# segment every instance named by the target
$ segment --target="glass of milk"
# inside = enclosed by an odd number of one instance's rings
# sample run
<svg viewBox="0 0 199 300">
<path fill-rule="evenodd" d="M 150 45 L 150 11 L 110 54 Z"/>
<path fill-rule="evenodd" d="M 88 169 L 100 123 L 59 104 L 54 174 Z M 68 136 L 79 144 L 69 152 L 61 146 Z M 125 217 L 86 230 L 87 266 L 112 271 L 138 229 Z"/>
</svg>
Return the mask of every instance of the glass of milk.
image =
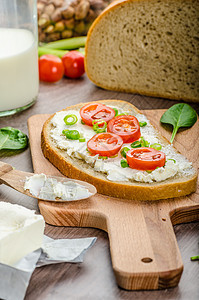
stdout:
<svg viewBox="0 0 199 300">
<path fill-rule="evenodd" d="M 0 0 L 0 117 L 14 114 L 28 108 L 29 107 L 34 104 L 37 98 L 39 85 L 37 46 L 37 0 Z"/>
</svg>

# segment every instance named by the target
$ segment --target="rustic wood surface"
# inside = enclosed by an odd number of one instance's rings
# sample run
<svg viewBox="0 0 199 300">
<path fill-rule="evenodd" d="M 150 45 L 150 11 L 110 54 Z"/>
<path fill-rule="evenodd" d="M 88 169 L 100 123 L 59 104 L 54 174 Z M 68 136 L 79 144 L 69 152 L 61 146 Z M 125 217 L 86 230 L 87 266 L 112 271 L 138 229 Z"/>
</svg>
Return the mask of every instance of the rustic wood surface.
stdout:
<svg viewBox="0 0 199 300">
<path fill-rule="evenodd" d="M 90 198 L 79 202 L 63 203 L 58 203 L 39 201 L 39 205 L 40 211 L 47 223 L 51 225 L 60 226 L 94 227 L 108 232 L 110 243 L 110 249 L 113 268 L 118 285 L 123 288 L 129 290 L 147 290 L 167 288 L 176 286 L 180 279 L 183 269 L 183 265 L 175 237 L 171 220 L 176 224 L 197 220 L 199 222 L 199 188 L 195 193 L 190 196 L 167 200 L 163 201 L 139 202 L 129 200 L 118 199 L 98 194 Z M 42 127 L 45 121 L 50 115 L 46 115 L 39 114 L 31 117 L 28 121 L 30 144 L 33 165 L 35 173 L 44 173 L 52 175 L 59 175 L 58 170 L 44 157 L 40 147 L 41 143 L 41 135 Z M 199 149 L 199 121 L 188 131 L 178 133 L 175 145 L 181 149 L 183 154 L 197 167 L 199 162 L 196 158 L 198 157 Z M 145 110 L 146 116 L 152 121 L 156 128 L 162 131 L 164 136 L 169 138 L 170 133 L 160 125 L 159 121 L 165 110 Z"/>
<path fill-rule="evenodd" d="M 96 243 L 89 251 L 85 257 L 84 263 L 80 264 L 68 264 L 64 263 L 36 269 L 31 279 L 26 295 L 25 300 L 46 299 L 50 300 L 69 299 L 153 299 L 181 299 L 185 300 L 190 299 L 198 299 L 199 291 L 198 280 L 199 282 L 198 262 L 191 262 L 189 257 L 199 253 L 198 241 L 199 223 L 197 222 L 189 223 L 175 226 L 174 229 L 184 266 L 184 270 L 179 285 L 175 288 L 157 291 L 126 291 L 118 288 L 111 265 L 109 242 L 107 234 L 103 231 L 97 229 L 87 228 L 58 227 L 46 225 L 45 233 L 51 237 L 56 238 L 73 238 L 95 236 L 98 238 Z M 14 116 L 1 118 L 0 121 L 0 127 L 11 126 L 18 128 L 28 133 L 27 123 L 27 119 L 34 114 L 52 113 L 62 109 L 66 106 L 82 102 L 104 99 L 119 99 L 129 101 L 135 105 L 140 109 L 162 109 L 167 108 L 176 103 L 176 101 L 107 91 L 95 87 L 85 76 L 81 79 L 76 81 L 65 79 L 56 84 L 40 84 L 40 91 L 37 103 L 30 109 Z M 37 201 L 24 195 L 22 195 L 6 186 L 1 185 L 0 190 L 0 200 L 21 204 L 31 209 L 37 209 Z M 20 170 L 33 172 L 30 149 L 27 150 L 16 155 L 7 157 L 1 151 L 1 160 L 10 164 Z M 192 104 L 192 107 L 199 111 L 199 104 Z"/>
</svg>

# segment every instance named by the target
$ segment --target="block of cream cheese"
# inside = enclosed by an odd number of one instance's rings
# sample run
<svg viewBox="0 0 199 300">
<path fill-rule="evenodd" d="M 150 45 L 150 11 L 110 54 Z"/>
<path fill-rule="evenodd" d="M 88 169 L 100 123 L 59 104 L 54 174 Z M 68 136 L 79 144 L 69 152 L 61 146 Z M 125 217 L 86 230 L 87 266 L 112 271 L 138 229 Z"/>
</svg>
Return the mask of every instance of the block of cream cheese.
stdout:
<svg viewBox="0 0 199 300">
<path fill-rule="evenodd" d="M 4 202 L 0 202 L 0 263 L 3 263 L 12 266 L 18 261 L 26 255 L 31 252 L 41 247 L 43 240 L 43 236 L 45 223 L 43 217 L 40 215 L 36 215 L 34 211 L 18 205 Z"/>
</svg>

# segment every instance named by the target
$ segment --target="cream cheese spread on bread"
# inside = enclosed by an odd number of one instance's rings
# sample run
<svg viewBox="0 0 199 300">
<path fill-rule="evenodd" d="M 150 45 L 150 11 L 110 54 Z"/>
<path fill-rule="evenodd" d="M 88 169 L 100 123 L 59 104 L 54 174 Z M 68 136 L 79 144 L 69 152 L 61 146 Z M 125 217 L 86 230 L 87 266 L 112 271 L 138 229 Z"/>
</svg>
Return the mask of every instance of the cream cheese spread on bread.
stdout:
<svg viewBox="0 0 199 300">
<path fill-rule="evenodd" d="M 142 171 L 130 168 L 131 167 L 122 168 L 120 164 L 121 159 L 123 158 L 120 153 L 115 157 L 104 159 L 100 158 L 99 155 L 91 155 L 87 150 L 87 141 L 96 134 L 92 127 L 81 123 L 81 119 L 79 111 L 70 109 L 70 110 L 57 112 L 53 117 L 51 121 L 52 128 L 50 133 L 51 137 L 58 148 L 62 150 L 66 150 L 67 155 L 83 160 L 94 168 L 95 171 L 103 173 L 107 175 L 107 179 L 114 182 L 123 182 L 134 181 L 146 183 L 159 182 L 165 181 L 166 179 L 175 177 L 176 176 L 186 176 L 194 174 L 194 170 L 191 163 L 182 155 L 176 152 L 172 145 L 168 143 L 162 143 L 158 136 L 158 133 L 150 123 L 150 121 L 142 114 L 135 114 L 135 116 L 139 122 L 147 122 L 146 126 L 140 128 L 141 132 L 141 136 L 151 144 L 158 143 L 162 145 L 161 151 L 165 153 L 166 157 L 166 162 L 164 167 L 157 168 L 149 173 L 146 171 Z M 77 130 L 85 138 L 85 142 L 79 142 L 79 140 L 73 140 L 67 139 L 65 135 L 61 132 L 66 129 Z M 78 120 L 74 125 L 66 125 L 64 121 L 64 116 L 73 114 L 77 116 Z M 118 108 L 118 113 L 128 113 L 128 111 L 124 111 L 120 108 Z M 125 143 L 122 147 L 126 146 L 130 148 L 130 144 Z M 129 114 L 133 114 L 129 112 Z"/>
</svg>

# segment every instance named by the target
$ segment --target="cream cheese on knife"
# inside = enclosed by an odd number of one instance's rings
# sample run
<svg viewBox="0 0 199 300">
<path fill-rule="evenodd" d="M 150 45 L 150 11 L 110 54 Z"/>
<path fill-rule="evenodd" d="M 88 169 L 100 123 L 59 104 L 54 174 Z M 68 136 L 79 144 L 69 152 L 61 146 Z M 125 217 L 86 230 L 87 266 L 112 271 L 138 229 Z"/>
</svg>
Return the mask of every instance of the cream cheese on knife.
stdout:
<svg viewBox="0 0 199 300">
<path fill-rule="evenodd" d="M 90 197 L 92 195 L 86 187 L 70 180 L 67 181 L 62 183 L 53 178 L 49 178 L 44 174 L 36 174 L 34 175 L 26 178 L 26 181 L 24 187 L 25 190 L 29 190 L 32 195 L 41 199 L 48 200 L 56 200 L 57 197 L 61 200 L 66 200 L 70 201 L 82 199 Z"/>
</svg>

